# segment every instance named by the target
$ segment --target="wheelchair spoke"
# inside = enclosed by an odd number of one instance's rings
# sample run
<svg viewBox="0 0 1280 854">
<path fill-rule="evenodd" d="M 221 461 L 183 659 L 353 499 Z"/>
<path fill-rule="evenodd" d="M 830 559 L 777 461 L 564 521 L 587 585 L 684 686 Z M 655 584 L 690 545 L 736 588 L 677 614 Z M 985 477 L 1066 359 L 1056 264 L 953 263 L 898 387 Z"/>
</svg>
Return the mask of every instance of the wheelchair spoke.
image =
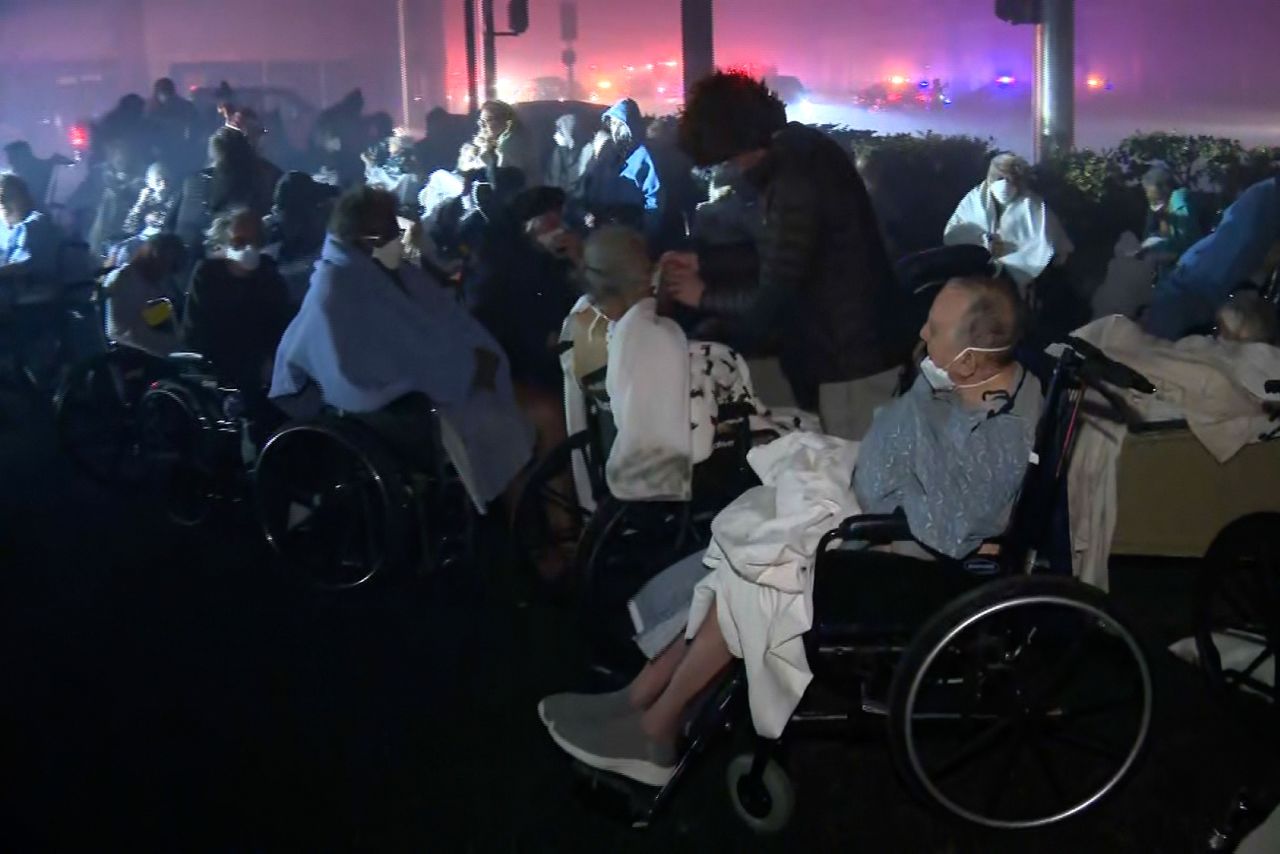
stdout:
<svg viewBox="0 0 1280 854">
<path fill-rule="evenodd" d="M 1119 763 L 1124 761 L 1125 755 L 1113 746 L 1089 737 L 1070 733 L 1049 731 L 1045 733 L 1048 739 L 1092 754 L 1100 758 Z"/>
<path fill-rule="evenodd" d="M 1055 696 L 1075 678 L 1085 657 L 1087 649 L 1086 635 L 1082 634 L 1074 639 L 1044 686 L 1028 703 L 1031 708 L 1042 709 L 1049 704 L 1050 699 Z"/>
<path fill-rule="evenodd" d="M 1106 714 L 1110 712 L 1137 704 L 1141 701 L 1141 695 L 1137 693 L 1130 693 L 1117 698 L 1097 701 L 1090 705 L 1074 709 L 1066 709 L 1059 715 L 1055 719 L 1063 723 L 1077 721 Z"/>
<path fill-rule="evenodd" d="M 927 771 L 927 776 L 937 781 L 953 775 L 967 766 L 977 757 L 1005 737 L 1015 726 L 1015 718 L 1004 718 L 989 726 L 933 768 Z"/>
<path fill-rule="evenodd" d="M 1003 801 L 1012 781 L 1026 741 L 1025 725 L 1020 725 L 1013 738 L 1009 741 L 1004 758 L 994 779 L 994 785 L 989 789 L 985 805 L 987 816 L 994 815 Z"/>
<path fill-rule="evenodd" d="M 1067 796 L 1057 773 L 1050 758 L 1039 741 L 1032 739 L 1030 743 L 1030 751 L 1043 772 L 1044 777 L 1055 799 L 1062 801 L 1066 800 Z"/>
<path fill-rule="evenodd" d="M 1273 657 L 1273 650 L 1271 646 L 1267 644 L 1261 651 L 1250 663 L 1243 671 L 1232 670 L 1228 671 L 1225 677 L 1230 681 L 1242 681 L 1250 679 L 1254 673 L 1264 662 Z"/>
</svg>

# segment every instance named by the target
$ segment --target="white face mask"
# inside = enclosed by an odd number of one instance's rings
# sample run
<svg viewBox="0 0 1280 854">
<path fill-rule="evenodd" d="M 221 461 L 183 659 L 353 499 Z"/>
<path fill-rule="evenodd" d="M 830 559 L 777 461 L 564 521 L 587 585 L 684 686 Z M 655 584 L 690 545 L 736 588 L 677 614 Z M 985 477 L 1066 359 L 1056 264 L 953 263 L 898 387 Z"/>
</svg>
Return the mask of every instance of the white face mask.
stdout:
<svg viewBox="0 0 1280 854">
<path fill-rule="evenodd" d="M 1154 213 L 1159 213 L 1163 212 L 1166 207 L 1166 202 L 1162 202 L 1164 201 L 1150 205 L 1150 210 Z"/>
<path fill-rule="evenodd" d="M 260 263 L 261 257 L 261 250 L 256 247 L 246 247 L 239 249 L 227 247 L 224 254 L 227 260 L 235 262 L 247 270 L 252 271 L 257 269 Z"/>
<path fill-rule="evenodd" d="M 394 271 L 401 265 L 403 258 L 403 245 L 400 240 L 392 240 L 381 246 L 372 249 L 372 257 L 388 270 Z"/>
<path fill-rule="evenodd" d="M 921 372 L 930 386 L 936 391 L 952 391 L 979 387 L 991 382 L 998 376 L 999 372 L 982 381 L 960 385 L 955 383 L 947 370 L 968 352 L 982 353 L 994 353 L 1008 351 L 1010 347 L 988 348 L 969 347 L 963 350 L 944 367 L 938 366 L 931 356 L 926 355 L 920 365 Z"/>
<path fill-rule="evenodd" d="M 991 182 L 989 189 L 994 199 L 1001 205 L 1008 205 L 1017 198 L 1017 189 L 1006 179 L 1001 179 Z"/>
</svg>

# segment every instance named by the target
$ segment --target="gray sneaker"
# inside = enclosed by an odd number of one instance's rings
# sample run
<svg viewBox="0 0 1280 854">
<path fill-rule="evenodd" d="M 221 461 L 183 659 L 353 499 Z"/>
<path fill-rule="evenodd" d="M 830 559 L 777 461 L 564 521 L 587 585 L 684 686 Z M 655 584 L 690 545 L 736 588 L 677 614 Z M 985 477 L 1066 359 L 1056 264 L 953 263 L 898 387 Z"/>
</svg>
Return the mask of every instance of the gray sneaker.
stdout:
<svg viewBox="0 0 1280 854">
<path fill-rule="evenodd" d="M 625 716 L 593 721 L 569 719 L 551 726 L 549 732 L 554 741 L 571 756 L 589 767 L 623 776 L 649 786 L 660 787 L 669 782 L 674 773 L 678 758 L 674 748 L 652 741 L 640 728 L 640 714 L 635 713 Z"/>
<path fill-rule="evenodd" d="M 601 694 L 563 693 L 550 695 L 538 703 L 538 714 L 545 727 L 549 727 L 558 722 L 565 720 L 599 720 L 626 715 L 635 711 L 630 702 L 628 687 L 618 691 Z"/>
</svg>

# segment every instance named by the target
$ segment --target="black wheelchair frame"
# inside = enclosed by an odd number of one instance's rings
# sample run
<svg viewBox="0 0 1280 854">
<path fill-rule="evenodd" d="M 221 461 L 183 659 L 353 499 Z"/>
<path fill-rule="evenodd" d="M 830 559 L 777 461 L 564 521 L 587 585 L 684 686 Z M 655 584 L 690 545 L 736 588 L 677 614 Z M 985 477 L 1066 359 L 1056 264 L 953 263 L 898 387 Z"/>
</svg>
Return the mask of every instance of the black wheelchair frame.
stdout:
<svg viewBox="0 0 1280 854">
<path fill-rule="evenodd" d="M 731 761 L 726 779 L 734 810 L 755 831 L 769 834 L 788 824 L 796 797 L 779 757 L 784 746 L 811 726 L 851 726 L 868 716 L 886 719 L 890 750 L 900 775 L 914 796 L 954 820 L 1000 830 L 1040 827 L 1069 819 L 1095 806 L 1129 777 L 1148 743 L 1155 698 L 1144 641 L 1102 592 L 1067 577 L 1046 574 L 1039 550 L 1045 541 L 1053 504 L 1061 494 L 1086 386 L 1108 385 L 1154 392 L 1147 380 L 1082 342 L 1070 341 L 1052 373 L 1025 483 L 996 556 L 976 555 L 965 561 L 927 561 L 864 547 L 915 541 L 902 514 L 850 517 L 823 537 L 815 559 L 814 622 L 804 641 L 815 679 L 780 742 L 756 737 L 756 749 Z M 657 791 L 600 772 L 584 771 L 594 786 L 620 790 L 629 800 L 633 826 L 648 826 L 692 763 L 746 708 L 746 671 L 737 664 L 690 709 L 681 759 L 670 782 Z M 1120 745 L 1096 730 L 1100 720 L 1121 722 L 1129 734 Z M 980 772 L 994 766 L 993 786 Z M 1016 795 L 1018 808 L 1003 805 Z"/>
<path fill-rule="evenodd" d="M 102 485 L 134 491 L 151 488 L 163 496 L 166 511 L 174 524 L 201 525 L 220 507 L 252 503 L 266 539 L 290 570 L 312 585 L 326 590 L 350 590 L 416 562 L 419 568 L 446 566 L 470 556 L 475 513 L 456 474 L 448 465 L 434 424 L 423 440 L 427 455 L 410 461 L 358 417 L 329 412 L 312 421 L 277 426 L 265 414 L 249 412 L 241 393 L 218 382 L 214 368 L 197 353 L 158 357 L 130 347 L 116 346 L 72 369 L 57 398 L 57 427 L 64 450 L 84 473 Z M 351 560 L 351 543 L 336 543 L 332 534 L 361 538 L 360 561 Z M 324 520 L 325 525 L 290 523 L 289 509 Z M 291 503 L 310 487 L 312 491 L 303 510 Z M 300 459 L 293 449 L 300 444 L 305 450 Z M 254 438 L 271 430 L 265 442 Z M 438 536 L 416 536 L 431 529 Z"/>
<path fill-rule="evenodd" d="M 422 574 L 473 561 L 478 512 L 445 451 L 435 410 L 421 397 L 421 406 L 431 413 L 430 429 L 421 438 L 422 448 L 404 449 L 361 417 L 331 411 L 311 421 L 289 425 L 274 434 L 264 445 L 252 474 L 259 523 L 269 544 L 284 561 L 318 588 L 335 591 L 352 590 L 414 565 Z"/>
</svg>

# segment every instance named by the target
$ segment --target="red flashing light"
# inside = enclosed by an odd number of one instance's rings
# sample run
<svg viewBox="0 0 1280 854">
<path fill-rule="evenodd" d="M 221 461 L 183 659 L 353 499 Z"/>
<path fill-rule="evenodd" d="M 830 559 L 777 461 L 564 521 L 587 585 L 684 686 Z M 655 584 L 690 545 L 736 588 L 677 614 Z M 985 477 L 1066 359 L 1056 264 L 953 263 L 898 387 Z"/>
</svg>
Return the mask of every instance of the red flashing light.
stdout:
<svg viewBox="0 0 1280 854">
<path fill-rule="evenodd" d="M 88 148 L 90 142 L 88 129 L 84 126 L 80 124 L 74 124 L 69 128 L 68 135 L 69 143 L 74 150 L 82 151 Z"/>
<path fill-rule="evenodd" d="M 1088 77 L 1086 81 L 1087 87 L 1095 90 L 1103 88 L 1106 85 L 1103 79 L 1095 75 Z"/>
</svg>

